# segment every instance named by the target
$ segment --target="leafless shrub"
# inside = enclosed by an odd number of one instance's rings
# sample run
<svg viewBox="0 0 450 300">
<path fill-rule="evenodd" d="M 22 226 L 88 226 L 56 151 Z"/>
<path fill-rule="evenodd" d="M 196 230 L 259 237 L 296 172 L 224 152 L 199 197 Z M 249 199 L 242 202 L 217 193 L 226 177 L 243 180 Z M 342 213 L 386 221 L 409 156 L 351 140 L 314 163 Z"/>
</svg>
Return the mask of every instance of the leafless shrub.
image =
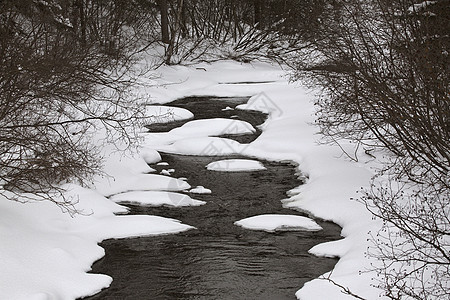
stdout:
<svg viewBox="0 0 450 300">
<path fill-rule="evenodd" d="M 74 212 L 71 199 L 59 199 L 63 191 L 59 184 L 69 181 L 89 182 L 90 176 L 99 172 L 101 168 L 101 155 L 92 140 L 97 131 L 104 131 L 104 142 L 113 142 L 121 140 L 128 145 L 133 138 L 128 129 L 130 124 L 140 121 L 141 115 L 139 104 L 129 102 L 124 93 L 132 82 L 122 76 L 128 68 L 122 61 L 103 54 L 97 43 L 81 44 L 73 31 L 73 25 L 56 2 L 36 1 L 25 1 L 3 1 L 0 5 L 0 171 L 0 192 L 13 200 L 26 199 L 44 199 L 53 201 L 66 211 Z"/>
<path fill-rule="evenodd" d="M 317 100 L 317 122 L 326 139 L 331 142 L 349 139 L 363 145 L 389 150 L 393 159 L 384 162 L 386 167 L 382 169 L 374 180 L 372 189 L 364 192 L 362 199 L 375 217 L 385 221 L 380 233 L 374 233 L 374 248 L 367 253 L 383 262 L 381 266 L 375 266 L 381 277 L 380 286 L 391 299 L 415 298 L 426 299 L 448 297 L 449 273 L 449 185 L 448 181 L 449 161 L 449 55 L 449 2 L 444 0 L 440 1 L 415 2 L 410 0 L 382 1 L 352 1 L 329 1 L 328 12 L 323 20 L 321 31 L 305 50 L 296 65 L 296 78 L 306 78 L 309 84 L 322 87 L 324 93 Z"/>
</svg>

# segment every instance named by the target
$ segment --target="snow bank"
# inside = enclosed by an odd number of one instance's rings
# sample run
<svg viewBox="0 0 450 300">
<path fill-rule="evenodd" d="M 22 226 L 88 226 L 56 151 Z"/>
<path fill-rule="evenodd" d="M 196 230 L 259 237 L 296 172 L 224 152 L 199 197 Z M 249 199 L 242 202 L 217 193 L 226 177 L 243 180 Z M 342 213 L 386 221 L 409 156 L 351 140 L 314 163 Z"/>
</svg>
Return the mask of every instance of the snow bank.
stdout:
<svg viewBox="0 0 450 300">
<path fill-rule="evenodd" d="M 370 267 L 370 262 L 364 256 L 367 246 L 368 231 L 379 228 L 363 205 L 349 198 L 358 198 L 356 191 L 370 182 L 372 164 L 362 151 L 358 152 L 359 162 L 353 162 L 344 158 L 340 148 L 317 143 L 319 137 L 314 126 L 312 95 L 307 91 L 283 80 L 284 71 L 277 66 L 259 62 L 250 65 L 229 61 L 222 61 L 211 64 L 203 63 L 193 66 L 163 66 L 156 71 L 154 76 L 143 78 L 139 90 L 132 95 L 151 95 L 153 103 L 166 103 L 181 97 L 209 95 L 222 96 L 252 96 L 251 101 L 238 108 L 257 110 L 270 113 L 268 120 L 262 125 L 263 133 L 249 145 L 244 145 L 232 140 L 211 136 L 223 134 L 224 123 L 212 129 L 203 129 L 207 123 L 192 123 L 176 134 L 143 134 L 144 141 L 140 150 L 123 156 L 121 152 L 99 143 L 106 160 L 105 172 L 108 176 L 95 178 L 93 187 L 96 191 L 73 187 L 72 192 L 79 201 L 76 207 L 86 213 L 71 218 L 52 204 L 43 202 L 23 205 L 0 198 L 0 299 L 71 299 L 92 294 L 110 284 L 111 278 L 105 275 L 86 274 L 92 263 L 104 255 L 104 250 L 97 245 L 102 239 L 176 232 L 193 228 L 173 220 L 147 216 L 117 216 L 113 214 L 127 210 L 103 197 L 126 192 L 161 190 L 170 191 L 189 190 L 189 184 L 179 179 L 147 173 L 154 171 L 146 163 L 156 163 L 162 159 L 155 150 L 181 154 L 213 156 L 239 154 L 270 160 L 290 160 L 296 162 L 300 171 L 309 179 L 283 202 L 286 207 L 305 210 L 317 217 L 333 221 L 342 227 L 343 240 L 314 246 L 310 252 L 321 256 L 340 256 L 330 278 L 354 293 L 368 299 L 379 299 L 380 291 L 372 286 L 372 272 L 358 274 Z M 295 295 L 301 300 L 332 299 L 354 299 L 341 292 L 340 288 L 323 279 L 317 279 L 305 284 Z M 219 84 L 249 81 L 274 81 L 274 84 Z M 237 121 L 239 131 L 229 130 L 235 134 L 251 131 L 245 124 Z M 341 146 L 353 153 L 351 146 L 343 142 Z M 187 112 L 183 111 L 183 117 L 188 117 Z"/>
<path fill-rule="evenodd" d="M 219 171 L 235 172 L 244 171 L 251 171 L 264 170 L 266 169 L 262 163 L 258 161 L 253 160 L 241 159 L 225 159 L 227 160 L 222 160 L 209 163 L 206 167 L 208 170 Z"/>
<path fill-rule="evenodd" d="M 205 204 L 206 202 L 193 199 L 187 195 L 178 193 L 171 192 L 155 191 L 136 191 L 118 194 L 111 197 L 110 200 L 120 203 L 135 203 L 143 205 L 154 206 L 160 206 L 164 205 L 177 207 L 184 206 L 197 206 Z"/>
<path fill-rule="evenodd" d="M 261 230 L 269 232 L 282 231 L 291 231 L 298 230 L 315 231 L 322 230 L 322 227 L 318 225 L 315 221 L 309 218 L 301 216 L 293 215 L 284 215 L 268 214 L 266 215 L 260 215 L 251 217 L 235 222 L 234 224 L 248 229 L 255 230 Z"/>
<path fill-rule="evenodd" d="M 195 155 L 226 155 L 239 154 L 269 160 L 294 161 L 306 180 L 306 184 L 298 187 L 283 203 L 285 207 L 306 211 L 319 218 L 332 221 L 341 226 L 343 239 L 337 242 L 318 245 L 310 250 L 311 253 L 324 256 L 339 256 L 340 259 L 333 270 L 331 278 L 356 294 L 368 299 L 378 298 L 381 291 L 373 287 L 374 274 L 367 272 L 359 273 L 370 268 L 370 262 L 364 255 L 368 245 L 368 231 L 376 232 L 380 225 L 371 219 L 371 215 L 360 202 L 350 200 L 358 197 L 357 191 L 369 185 L 373 173 L 371 169 L 374 165 L 362 149 L 358 153 L 358 162 L 347 160 L 338 146 L 318 144 L 320 136 L 316 134 L 318 129 L 314 126 L 314 96 L 311 92 L 281 79 L 282 73 L 278 66 L 262 63 L 247 65 L 236 62 L 224 61 L 215 64 L 199 64 L 194 68 L 179 66 L 161 67 L 161 84 L 178 82 L 169 89 L 163 88 L 151 94 L 161 103 L 190 95 L 241 96 L 251 96 L 247 104 L 239 105 L 237 109 L 258 110 L 269 114 L 268 119 L 261 127 L 263 132 L 257 139 L 248 145 L 240 144 L 234 141 L 218 138 L 206 137 L 189 138 L 165 143 L 156 138 L 146 139 L 146 144 L 151 145 L 154 149 L 173 153 Z M 332 299 L 352 299 L 327 280 L 319 279 L 307 283 L 295 294 L 301 300 Z M 270 85 L 258 84 L 218 84 L 225 82 L 271 81 L 276 81 Z M 354 153 L 352 144 L 343 142 L 341 146 L 350 153 Z"/>
<path fill-rule="evenodd" d="M 212 119 L 206 119 L 189 121 L 183 125 L 168 132 L 148 133 L 142 134 L 145 140 L 144 144 L 154 147 L 158 145 L 168 145 L 181 140 L 189 138 L 197 138 L 227 135 L 239 135 L 253 133 L 257 130 L 249 123 L 244 121 L 219 118 Z"/>
<path fill-rule="evenodd" d="M 250 123 L 244 121 L 238 120 L 233 120 L 221 118 L 215 118 L 211 119 L 206 119 L 190 121 L 182 126 L 174 129 L 168 133 L 171 134 L 186 136 L 215 136 L 229 134 L 244 134 L 253 133 L 256 131 Z"/>
<path fill-rule="evenodd" d="M 152 216 L 117 216 L 113 213 L 123 213 L 127 209 L 110 201 L 95 191 L 72 185 L 67 187 L 69 191 L 67 196 L 76 197 L 79 202 L 75 207 L 83 213 L 72 217 L 68 214 L 64 214 L 53 204 L 49 202 L 37 202 L 25 204 L 9 201 L 0 195 L 0 264 L 1 268 L 0 277 L 0 299 L 73 299 L 92 294 L 110 285 L 112 278 L 101 274 L 86 274 L 93 262 L 99 259 L 104 255 L 104 250 L 97 244 L 103 240 L 110 238 L 121 238 L 182 232 L 192 227 L 171 219 Z"/>
<path fill-rule="evenodd" d="M 193 113 L 188 110 L 183 108 L 166 106 L 156 105 L 148 105 L 145 112 L 146 116 L 150 117 L 150 124 L 157 123 L 167 123 L 171 122 L 176 121 L 191 119 L 194 117 Z"/>
<path fill-rule="evenodd" d="M 201 137 L 199 138 L 187 138 L 173 142 L 174 143 L 159 145 L 155 145 L 155 149 L 162 152 L 185 155 L 217 156 L 238 154 L 243 151 L 246 146 L 239 143 L 233 140 L 224 138 L 214 137 Z"/>
<path fill-rule="evenodd" d="M 154 190 L 177 191 L 181 191 L 189 189 L 191 186 L 185 181 L 170 177 L 162 175 L 156 174 L 141 174 L 137 175 L 131 176 L 121 181 L 117 181 L 111 178 L 110 184 L 106 189 L 98 188 L 98 191 L 101 191 L 105 196 L 109 196 L 130 191 L 149 191 Z"/>
</svg>

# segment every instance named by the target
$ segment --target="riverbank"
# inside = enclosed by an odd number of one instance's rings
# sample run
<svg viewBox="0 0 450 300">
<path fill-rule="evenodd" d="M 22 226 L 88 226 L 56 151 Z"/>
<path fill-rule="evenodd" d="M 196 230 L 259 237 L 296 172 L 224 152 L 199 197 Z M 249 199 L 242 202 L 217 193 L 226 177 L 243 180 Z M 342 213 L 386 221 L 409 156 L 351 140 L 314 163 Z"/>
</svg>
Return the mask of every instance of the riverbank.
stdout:
<svg viewBox="0 0 450 300">
<path fill-rule="evenodd" d="M 312 125 L 314 121 L 313 94 L 294 84 L 289 84 L 282 70 L 277 66 L 263 63 L 243 64 L 232 61 L 223 61 L 211 64 L 204 63 L 192 66 L 163 66 L 141 81 L 149 86 L 140 88 L 134 92 L 138 96 L 148 95 L 151 103 L 166 103 L 185 96 L 252 96 L 246 108 L 270 112 L 269 118 L 262 126 L 263 133 L 247 147 L 237 150 L 246 155 L 268 160 L 292 161 L 298 164 L 298 169 L 306 179 L 306 184 L 292 190 L 290 199 L 283 200 L 285 207 L 306 211 L 316 217 L 332 221 L 343 228 L 341 235 L 345 239 L 316 246 L 309 251 L 313 254 L 340 258 L 330 277 L 335 282 L 368 299 L 377 298 L 380 291 L 371 287 L 373 273 L 359 273 L 370 266 L 364 255 L 367 248 L 368 232 L 376 226 L 371 220 L 371 216 L 362 204 L 350 199 L 358 197 L 357 190 L 368 185 L 371 177 L 370 164 L 371 157 L 359 152 L 360 162 L 350 161 L 343 156 L 339 147 L 318 144 L 317 128 Z M 85 273 L 95 261 L 104 255 L 104 251 L 96 244 L 105 239 L 178 232 L 191 228 L 173 220 L 139 216 L 127 217 L 113 215 L 125 211 L 122 207 L 104 197 L 123 191 L 143 188 L 163 189 L 170 187 L 175 190 L 182 190 L 188 187 L 181 181 L 174 184 L 156 176 L 150 179 L 147 173 L 152 171 L 147 164 L 158 162 L 160 158 L 152 144 L 143 144 L 138 155 L 122 157 L 111 149 L 105 149 L 107 177 L 99 178 L 92 189 L 83 189 L 72 184 L 71 189 L 74 196 L 79 198 L 78 209 L 87 213 L 72 218 L 49 203 L 23 204 L 0 200 L 0 223 L 2 270 L 0 277 L 2 299 L 70 299 L 90 295 L 109 285 L 112 278 L 102 275 Z M 299 299 L 353 299 L 341 292 L 340 288 L 327 280 L 317 279 L 307 283 L 296 294 Z M 190 151 L 203 151 L 202 143 L 196 143 Z"/>
</svg>

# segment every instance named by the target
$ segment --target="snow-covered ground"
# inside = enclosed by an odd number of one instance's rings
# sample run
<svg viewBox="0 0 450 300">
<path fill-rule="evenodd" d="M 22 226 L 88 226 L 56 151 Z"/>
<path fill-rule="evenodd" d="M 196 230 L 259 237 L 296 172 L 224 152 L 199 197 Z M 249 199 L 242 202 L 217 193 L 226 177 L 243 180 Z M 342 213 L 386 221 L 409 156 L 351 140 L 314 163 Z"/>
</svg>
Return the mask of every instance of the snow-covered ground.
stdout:
<svg viewBox="0 0 450 300">
<path fill-rule="evenodd" d="M 0 199 L 0 299 L 71 299 L 92 294 L 109 285 L 112 279 L 108 276 L 99 274 L 86 274 L 93 262 L 104 255 L 104 250 L 97 245 L 102 239 L 173 233 L 193 228 L 174 220 L 153 216 L 118 216 L 113 213 L 124 213 L 126 209 L 112 201 L 142 202 L 149 205 L 202 205 L 191 198 L 184 198 L 176 191 L 187 191 L 191 188 L 189 184 L 168 171 L 171 177 L 153 173 L 146 163 L 158 163 L 161 159 L 156 150 L 185 154 L 208 155 L 240 154 L 268 160 L 289 160 L 298 164 L 299 171 L 307 180 L 305 184 L 291 191 L 280 205 L 309 212 L 312 216 L 332 221 L 341 226 L 344 239 L 315 246 L 309 251 L 316 255 L 341 257 L 331 274 L 323 274 L 356 294 L 369 299 L 377 299 L 380 291 L 370 286 L 373 274 L 362 272 L 370 266 L 364 255 L 367 247 L 368 232 L 376 230 L 378 225 L 362 204 L 350 199 L 358 197 L 357 190 L 368 185 L 372 175 L 370 158 L 359 152 L 359 162 L 347 160 L 338 147 L 318 144 L 317 128 L 313 125 L 314 119 L 313 94 L 294 84 L 289 84 L 281 67 L 264 63 L 243 64 L 233 61 L 222 61 L 211 64 L 204 63 L 193 66 L 163 66 L 141 82 L 150 84 L 132 94 L 152 96 L 148 101 L 155 103 L 166 103 L 181 97 L 197 95 L 232 96 L 252 96 L 247 104 L 237 108 L 259 110 L 270 114 L 267 121 L 261 126 L 263 133 L 248 146 L 232 140 L 216 137 L 222 133 L 240 133 L 253 132 L 254 128 L 245 122 L 220 119 L 204 121 L 193 121 L 166 134 L 156 133 L 144 134 L 143 143 L 135 153 L 124 157 L 108 148 L 103 151 L 107 161 L 104 169 L 109 176 L 97 178 L 91 190 L 70 184 L 69 193 L 78 199 L 77 209 L 84 213 L 72 217 L 63 213 L 53 204 L 44 202 L 25 204 Z M 304 285 L 295 295 L 300 299 L 353 299 L 327 280 L 317 279 Z M 157 108 L 147 111 L 151 116 L 159 109 L 179 119 L 189 119 L 193 117 L 188 111 Z M 240 82 L 271 82 L 258 84 L 233 84 Z M 198 187 L 196 192 L 212 192 Z M 282 227 L 284 223 L 277 216 L 276 221 Z M 163 195 L 165 190 L 172 193 Z"/>
</svg>

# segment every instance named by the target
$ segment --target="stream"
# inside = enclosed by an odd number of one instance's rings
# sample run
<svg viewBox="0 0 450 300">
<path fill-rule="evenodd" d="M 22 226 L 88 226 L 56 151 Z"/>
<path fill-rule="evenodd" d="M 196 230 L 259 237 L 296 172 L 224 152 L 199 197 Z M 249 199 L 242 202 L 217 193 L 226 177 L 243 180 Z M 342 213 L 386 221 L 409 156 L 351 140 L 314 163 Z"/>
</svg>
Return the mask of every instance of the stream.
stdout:
<svg viewBox="0 0 450 300">
<path fill-rule="evenodd" d="M 162 161 L 169 165 L 151 165 L 158 173 L 164 169 L 170 168 L 175 170 L 171 177 L 184 177 L 191 186 L 204 186 L 212 190 L 212 194 L 188 194 L 195 199 L 205 201 L 205 205 L 193 207 L 154 207 L 126 204 L 130 209 L 129 215 L 145 214 L 162 216 L 177 219 L 196 228 L 179 234 L 114 240 L 106 240 L 100 244 L 106 251 L 105 257 L 95 263 L 91 272 L 107 274 L 115 278 L 110 287 L 93 296 L 83 299 L 265 299 L 272 300 L 295 299 L 295 292 L 306 282 L 318 277 L 333 268 L 338 259 L 316 257 L 308 253 L 309 248 L 320 243 L 339 239 L 341 228 L 333 223 L 315 220 L 324 229 L 320 231 L 284 231 L 273 233 L 245 229 L 232 223 L 244 218 L 262 214 L 286 214 L 307 216 L 301 212 L 283 208 L 280 200 L 287 198 L 286 192 L 302 183 L 298 178 L 296 167 L 290 163 L 259 160 L 267 170 L 240 172 L 220 172 L 207 170 L 205 166 L 211 162 L 231 157 L 214 157 L 181 155 L 161 153 Z M 246 102 L 248 98 L 189 97 L 172 102 L 169 106 L 185 108 L 194 113 L 195 119 L 218 118 L 234 118 L 246 121 L 255 126 L 263 123 L 267 116 L 261 112 L 236 110 L 222 110 L 227 106 L 232 107 Z M 153 124 L 147 128 L 154 132 L 163 132 L 182 125 L 186 120 L 163 124 Z M 258 130 L 255 134 L 228 137 L 243 143 L 249 143 L 262 133 Z M 232 158 L 248 158 L 239 155 Z"/>
</svg>

